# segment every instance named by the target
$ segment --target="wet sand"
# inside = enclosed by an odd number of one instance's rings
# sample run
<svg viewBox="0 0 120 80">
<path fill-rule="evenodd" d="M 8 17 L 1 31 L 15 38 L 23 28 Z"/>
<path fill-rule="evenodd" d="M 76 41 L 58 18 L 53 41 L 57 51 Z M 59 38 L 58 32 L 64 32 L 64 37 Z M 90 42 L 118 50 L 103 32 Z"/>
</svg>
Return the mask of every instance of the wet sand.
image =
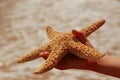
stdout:
<svg viewBox="0 0 120 80">
<path fill-rule="evenodd" d="M 90 24 L 95 21 L 101 18 L 105 18 L 106 20 L 106 24 L 93 34 L 89 37 L 89 39 L 94 46 L 98 49 L 107 52 L 107 53 L 120 56 L 119 51 L 120 53 L 120 19 L 120 0 L 83 0 L 31 0 L 0 0 L 0 80 L 63 80 L 67 79 L 68 80 L 119 80 L 118 78 L 112 77 L 105 75 L 89 71 L 77 70 L 70 70 L 62 71 L 54 69 L 44 74 L 40 75 L 35 75 L 32 73 L 35 68 L 43 63 L 45 61 L 42 59 L 34 60 L 34 61 L 22 64 L 13 64 L 12 62 L 18 57 L 32 50 L 49 41 L 49 40 L 45 32 L 45 28 L 47 25 L 51 25 L 55 29 L 61 31 L 70 31 L 73 29 L 79 29 Z"/>
</svg>

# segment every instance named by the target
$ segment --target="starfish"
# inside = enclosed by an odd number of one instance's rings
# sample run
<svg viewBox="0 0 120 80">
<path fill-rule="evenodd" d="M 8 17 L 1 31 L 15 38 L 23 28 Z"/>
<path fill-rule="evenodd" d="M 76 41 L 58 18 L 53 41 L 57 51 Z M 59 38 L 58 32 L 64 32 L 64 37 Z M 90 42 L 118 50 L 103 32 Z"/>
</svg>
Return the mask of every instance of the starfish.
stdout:
<svg viewBox="0 0 120 80">
<path fill-rule="evenodd" d="M 81 58 L 88 59 L 97 59 L 102 57 L 106 54 L 95 49 L 89 47 L 83 44 L 70 32 L 59 32 L 52 29 L 52 27 L 48 26 L 47 25 L 46 30 L 48 36 L 51 40 L 51 41 L 40 47 L 19 58 L 15 61 L 18 63 L 21 63 L 33 60 L 39 58 L 39 54 L 42 52 L 46 51 L 50 52 L 50 53 L 47 59 L 43 65 L 37 68 L 34 72 L 36 74 L 40 74 L 48 71 L 54 68 L 59 62 L 67 53 L 71 53 Z M 88 36 L 100 27 L 105 23 L 105 20 L 104 19 L 100 19 L 100 20 L 80 30 L 86 37 Z M 72 66 L 72 63 L 71 64 Z"/>
</svg>

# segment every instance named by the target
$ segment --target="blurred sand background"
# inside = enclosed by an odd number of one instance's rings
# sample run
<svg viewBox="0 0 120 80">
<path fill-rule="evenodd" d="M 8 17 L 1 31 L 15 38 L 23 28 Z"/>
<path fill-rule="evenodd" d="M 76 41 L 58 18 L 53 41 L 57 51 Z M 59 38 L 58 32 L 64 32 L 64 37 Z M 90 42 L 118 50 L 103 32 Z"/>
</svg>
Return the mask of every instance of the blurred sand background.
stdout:
<svg viewBox="0 0 120 80">
<path fill-rule="evenodd" d="M 89 39 L 94 46 L 98 49 L 109 53 L 114 55 L 118 55 L 120 56 L 120 21 L 120 0 L 0 0 L 0 80 L 66 80 L 118 80 L 120 79 L 113 77 L 89 71 L 77 70 L 71 70 L 61 71 L 54 69 L 44 74 L 39 75 L 35 75 L 32 73 L 35 68 L 44 62 L 44 60 L 42 59 L 34 60 L 34 61 L 22 64 L 16 64 L 18 65 L 12 64 L 13 60 L 32 50 L 49 41 L 49 40 L 45 32 L 45 26 L 49 25 L 53 26 L 54 29 L 61 31 L 70 31 L 73 29 L 79 29 L 92 23 L 101 18 L 105 18 L 106 20 L 106 24 L 93 34 L 89 37 Z"/>
</svg>

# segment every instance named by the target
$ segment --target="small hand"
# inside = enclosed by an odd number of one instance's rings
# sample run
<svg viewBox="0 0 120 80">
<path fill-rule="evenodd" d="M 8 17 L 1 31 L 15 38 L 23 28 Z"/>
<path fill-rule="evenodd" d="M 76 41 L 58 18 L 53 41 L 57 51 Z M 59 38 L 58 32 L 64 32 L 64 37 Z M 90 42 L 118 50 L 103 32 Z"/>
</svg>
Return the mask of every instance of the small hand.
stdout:
<svg viewBox="0 0 120 80">
<path fill-rule="evenodd" d="M 119 60 L 120 62 L 120 58 L 119 56 L 107 55 L 107 54 L 103 57 L 99 59 L 95 60 L 91 63 L 88 61 L 90 60 L 82 59 L 70 53 L 69 53 L 64 57 L 63 58 L 58 64 L 55 68 L 62 70 L 71 69 L 82 69 L 94 71 L 100 73 L 109 75 L 120 78 L 120 64 Z M 72 30 L 72 33 L 84 44 L 90 47 L 94 48 L 89 41 L 84 35 L 84 34 L 75 30 Z M 49 52 L 42 52 L 41 54 L 40 52 L 40 57 L 44 57 L 42 58 L 47 59 L 48 55 L 49 57 Z M 72 62 L 72 66 L 71 64 Z"/>
</svg>

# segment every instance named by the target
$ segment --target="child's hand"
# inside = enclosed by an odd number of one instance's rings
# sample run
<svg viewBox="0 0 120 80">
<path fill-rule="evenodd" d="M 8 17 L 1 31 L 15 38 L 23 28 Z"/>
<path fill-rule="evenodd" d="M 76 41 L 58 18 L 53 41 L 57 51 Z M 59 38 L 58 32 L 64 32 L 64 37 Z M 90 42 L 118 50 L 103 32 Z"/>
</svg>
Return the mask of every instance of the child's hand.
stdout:
<svg viewBox="0 0 120 80">
<path fill-rule="evenodd" d="M 71 69 L 82 69 L 89 70 L 97 72 L 104 74 L 110 75 L 116 77 L 120 78 L 120 64 L 119 60 L 120 62 L 120 58 L 119 56 L 107 55 L 107 54 L 103 57 L 99 59 L 92 61 L 92 63 L 91 63 L 87 60 L 86 59 L 82 59 L 70 53 L 69 53 L 64 57 L 62 59 L 55 68 L 62 70 Z M 72 33 L 84 44 L 88 46 L 93 48 L 93 47 L 89 41 L 83 34 L 84 33 L 79 32 L 75 30 L 72 30 Z M 47 57 L 48 57 L 50 53 L 48 52 L 42 52 L 41 54 L 40 52 L 40 57 L 44 57 L 42 58 L 47 59 Z M 72 66 L 71 64 L 72 62 Z"/>
</svg>

